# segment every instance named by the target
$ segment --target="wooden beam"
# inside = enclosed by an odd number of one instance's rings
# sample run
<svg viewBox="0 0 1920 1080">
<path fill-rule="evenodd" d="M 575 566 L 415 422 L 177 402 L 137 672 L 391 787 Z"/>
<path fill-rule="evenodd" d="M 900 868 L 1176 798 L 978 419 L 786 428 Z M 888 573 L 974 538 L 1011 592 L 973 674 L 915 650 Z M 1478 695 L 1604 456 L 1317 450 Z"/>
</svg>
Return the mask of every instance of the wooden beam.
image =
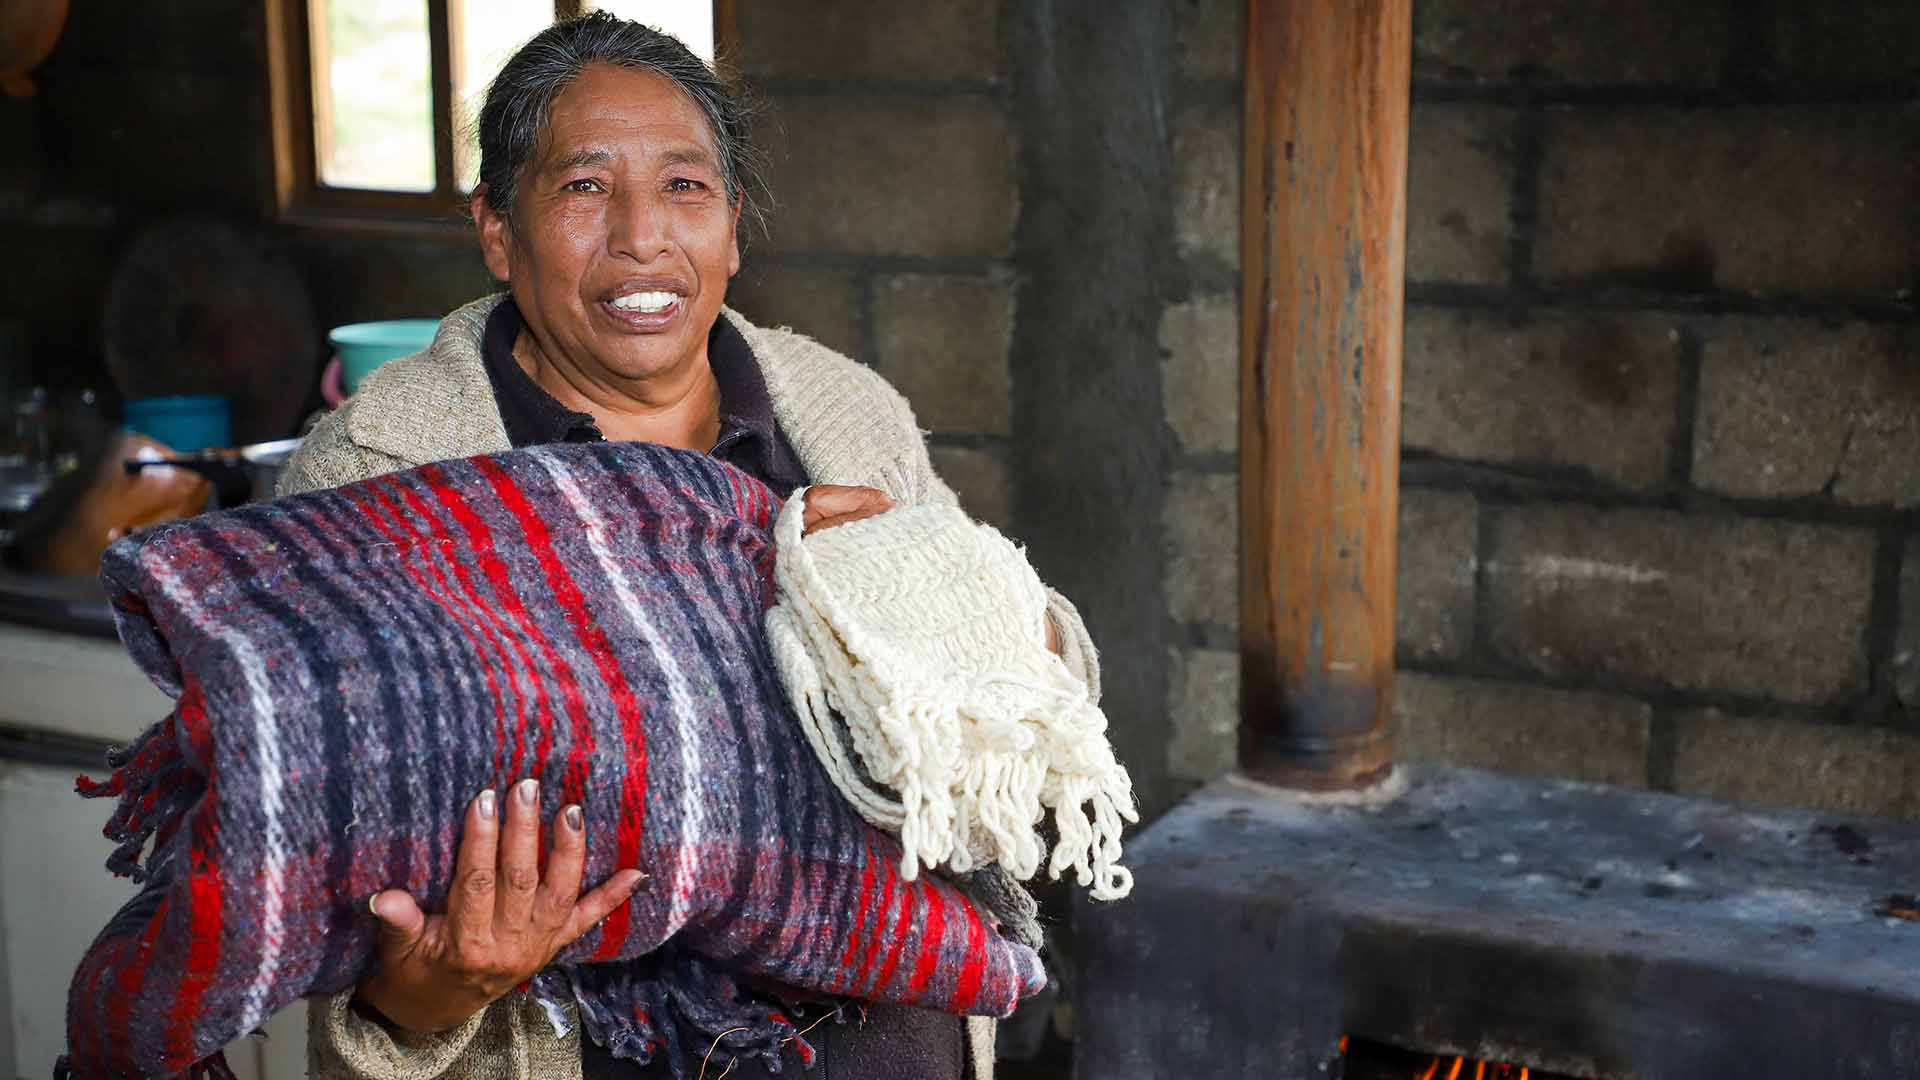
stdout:
<svg viewBox="0 0 1920 1080">
<path fill-rule="evenodd" d="M 1411 0 L 1249 0 L 1244 114 L 1241 383 L 1242 686 L 1241 769 L 1252 778 L 1307 790 L 1355 788 L 1375 782 L 1390 772 L 1406 169 L 1410 81 Z"/>
</svg>

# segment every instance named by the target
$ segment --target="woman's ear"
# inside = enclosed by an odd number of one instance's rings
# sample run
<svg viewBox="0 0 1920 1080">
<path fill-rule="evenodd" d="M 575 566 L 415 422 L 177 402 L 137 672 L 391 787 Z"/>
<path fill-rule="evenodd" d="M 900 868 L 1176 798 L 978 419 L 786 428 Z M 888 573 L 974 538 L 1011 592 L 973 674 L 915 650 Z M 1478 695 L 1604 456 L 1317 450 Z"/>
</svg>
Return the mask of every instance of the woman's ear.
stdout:
<svg viewBox="0 0 1920 1080">
<path fill-rule="evenodd" d="M 510 282 L 511 261 L 510 257 L 511 239 L 510 225 L 506 218 L 493 209 L 487 198 L 488 187 L 483 183 L 477 186 L 469 199 L 469 212 L 475 223 L 478 240 L 485 264 L 492 275 L 501 282 Z"/>
<path fill-rule="evenodd" d="M 735 202 L 732 208 L 732 220 L 730 226 L 729 244 L 730 248 L 729 269 L 729 280 L 739 272 L 741 264 L 740 246 L 738 240 L 738 232 L 739 222 L 744 203 L 743 199 Z"/>
</svg>

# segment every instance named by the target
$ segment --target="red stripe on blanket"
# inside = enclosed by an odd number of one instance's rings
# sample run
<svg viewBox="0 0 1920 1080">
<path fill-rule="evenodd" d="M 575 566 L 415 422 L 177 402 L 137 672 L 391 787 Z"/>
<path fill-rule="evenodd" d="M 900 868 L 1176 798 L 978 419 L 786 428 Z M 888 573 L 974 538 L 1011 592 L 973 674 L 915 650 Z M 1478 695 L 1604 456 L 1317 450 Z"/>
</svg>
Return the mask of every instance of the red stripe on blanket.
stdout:
<svg viewBox="0 0 1920 1080">
<path fill-rule="evenodd" d="M 944 941 L 946 900 L 943 889 L 937 881 L 930 879 L 926 893 L 928 912 L 915 965 L 908 984 L 908 993 L 916 998 L 923 995 L 939 962 Z"/>
<path fill-rule="evenodd" d="M 497 667 L 506 667 L 505 650 L 482 619 L 474 619 L 472 626 L 456 606 L 453 589 L 437 561 L 429 556 L 425 561 L 434 583 L 429 584 L 417 560 L 405 559 L 410 573 L 462 631 L 478 655 L 487 661 L 481 665 L 484 681 L 494 708 L 494 761 L 492 773 L 497 781 L 503 778 L 506 731 L 506 706 L 496 673 Z M 420 532 L 380 486 L 368 484 L 357 489 L 371 496 L 371 502 L 362 502 L 352 489 L 342 489 L 342 493 L 375 529 L 390 540 L 413 547 L 423 542 Z M 486 609 L 475 601 L 468 588 L 466 607 L 487 617 Z M 392 521 L 391 526 L 381 519 L 383 513 Z"/>
<path fill-rule="evenodd" d="M 108 1041 L 117 1046 L 135 1045 L 130 1036 L 131 1017 L 140 994 L 150 962 L 155 955 L 154 946 L 164 926 L 171 907 L 172 896 L 164 896 L 138 937 L 137 954 L 113 975 L 113 997 L 107 1007 L 106 1025 Z"/>
<path fill-rule="evenodd" d="M 976 906 L 969 901 L 963 901 L 962 910 L 966 925 L 966 951 L 950 1007 L 952 1012 L 965 1013 L 970 1010 L 978 997 L 985 972 L 984 948 L 986 932 L 981 915 Z"/>
<path fill-rule="evenodd" d="M 616 697 L 632 698 L 618 667 L 611 662 L 611 646 L 588 614 L 583 593 L 555 554 L 549 530 L 514 481 L 498 464 L 486 458 L 472 462 L 522 528 L 551 590 L 577 640 L 593 655 L 602 680 Z M 595 745 L 592 728 L 577 680 L 569 667 L 561 680 L 563 702 L 572 731 L 562 782 L 561 802 L 578 802 L 584 794 L 585 773 Z M 544 761 L 550 748 L 550 741 L 543 742 L 539 757 Z"/>
<path fill-rule="evenodd" d="M 900 909 L 891 927 L 877 928 L 889 932 L 892 939 L 882 966 L 869 991 L 870 995 L 877 998 L 891 980 L 899 964 L 915 920 L 914 890 L 902 888 L 900 892 Z M 889 878 L 894 878 L 891 861 L 887 862 Z M 921 947 L 927 947 L 923 941 Z"/>
<path fill-rule="evenodd" d="M 641 706 L 618 663 L 613 645 L 587 609 L 585 596 L 556 553 L 548 529 L 509 475 L 490 458 L 474 459 L 474 463 L 521 526 L 575 636 L 593 658 L 602 681 L 611 693 L 622 731 L 626 761 L 617 831 L 616 870 L 638 868 L 645 817 L 647 751 Z M 562 680 L 567 707 L 574 729 L 564 782 L 566 802 L 580 801 L 594 746 L 593 729 L 570 669 Z M 603 922 L 594 960 L 603 961 L 616 957 L 629 931 L 630 912 L 623 904 Z"/>
<path fill-rule="evenodd" d="M 507 575 L 504 564 L 497 555 L 492 533 L 439 465 L 421 467 L 418 474 L 466 534 L 479 567 L 507 615 L 520 629 L 520 635 L 509 637 L 522 661 L 530 671 L 535 667 L 519 641 L 520 636 L 528 639 L 544 656 L 550 652 L 550 646 L 531 619 Z M 529 763 L 525 759 L 527 717 L 522 709 L 511 762 L 511 777 L 516 778 L 538 773 L 545 762 Z M 552 722 L 553 710 L 543 681 L 536 674 L 532 680 L 535 688 L 536 722 L 544 733 Z"/>
<path fill-rule="evenodd" d="M 860 932 L 869 912 L 876 883 L 873 867 L 877 857 L 869 840 L 865 846 L 867 855 L 862 871 L 858 909 L 848 936 L 847 947 L 840 963 L 847 975 L 851 977 Z M 849 984 L 843 981 L 839 989 L 846 989 Z"/>
<path fill-rule="evenodd" d="M 866 982 L 876 960 L 879 956 L 886 936 L 886 914 L 894 899 L 894 881 L 891 862 L 880 857 L 870 838 L 867 843 L 869 854 L 868 871 L 876 864 L 880 867 L 879 885 L 874 912 L 874 923 L 870 935 L 868 947 L 853 985 L 854 993 L 871 995 L 873 988 Z"/>
<path fill-rule="evenodd" d="M 185 971 L 167 1026 L 165 1056 L 168 1068 L 184 1070 L 200 1057 L 194 1046 L 193 1025 L 200 1017 L 201 999 L 215 976 L 221 954 L 223 926 L 222 877 L 217 858 L 218 826 L 211 813 L 202 812 L 189 853 L 190 932 L 192 936 Z M 213 782 L 209 777 L 205 807 L 212 808 Z"/>
</svg>

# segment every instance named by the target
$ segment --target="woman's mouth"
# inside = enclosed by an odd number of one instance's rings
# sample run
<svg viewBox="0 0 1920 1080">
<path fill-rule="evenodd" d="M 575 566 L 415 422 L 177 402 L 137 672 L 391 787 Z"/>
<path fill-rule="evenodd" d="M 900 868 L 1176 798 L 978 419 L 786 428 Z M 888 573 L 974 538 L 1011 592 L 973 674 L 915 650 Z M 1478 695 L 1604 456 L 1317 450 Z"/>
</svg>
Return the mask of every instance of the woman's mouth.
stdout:
<svg viewBox="0 0 1920 1080">
<path fill-rule="evenodd" d="M 678 293 L 664 290 L 643 290 L 618 295 L 601 303 L 602 308 L 622 323 L 640 329 L 652 329 L 660 327 L 671 321 L 680 311 L 682 298 Z"/>
</svg>

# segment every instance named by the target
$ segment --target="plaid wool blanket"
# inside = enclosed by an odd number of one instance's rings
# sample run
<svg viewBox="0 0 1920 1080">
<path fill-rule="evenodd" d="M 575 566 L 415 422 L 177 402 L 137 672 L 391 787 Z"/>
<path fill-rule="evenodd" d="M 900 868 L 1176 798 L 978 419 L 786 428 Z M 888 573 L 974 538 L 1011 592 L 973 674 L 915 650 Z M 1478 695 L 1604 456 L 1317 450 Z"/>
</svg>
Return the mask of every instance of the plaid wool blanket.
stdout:
<svg viewBox="0 0 1920 1080">
<path fill-rule="evenodd" d="M 621 443 L 531 449 L 427 466 L 342 487 L 158 527 L 111 548 L 102 568 L 126 647 L 178 707 L 113 760 L 112 778 L 82 792 L 117 797 L 110 868 L 146 884 L 91 945 L 68 995 L 69 1067 L 76 1076 L 179 1075 L 302 996 L 340 991 L 366 975 L 376 931 L 365 900 L 379 889 L 405 887 L 430 910 L 443 909 L 464 809 L 474 792 L 537 776 L 548 816 L 577 801 L 587 813 L 589 887 L 628 866 L 650 874 L 648 885 L 533 982 L 531 993 L 577 1006 L 586 1033 L 621 1056 L 644 1061 L 664 1051 L 679 1071 L 718 1042 L 712 1069 L 736 1055 L 759 1055 L 778 1067 L 778 1047 L 797 1033 L 775 1006 L 740 989 L 731 972 L 749 972 L 809 991 L 965 1013 L 1004 1015 L 1045 981 L 1036 954 L 1008 940 L 960 890 L 931 877 L 902 881 L 898 841 L 863 822 L 839 797 L 792 719 L 761 631 L 774 555 L 770 531 L 779 500 L 746 474 L 699 454 Z"/>
</svg>

